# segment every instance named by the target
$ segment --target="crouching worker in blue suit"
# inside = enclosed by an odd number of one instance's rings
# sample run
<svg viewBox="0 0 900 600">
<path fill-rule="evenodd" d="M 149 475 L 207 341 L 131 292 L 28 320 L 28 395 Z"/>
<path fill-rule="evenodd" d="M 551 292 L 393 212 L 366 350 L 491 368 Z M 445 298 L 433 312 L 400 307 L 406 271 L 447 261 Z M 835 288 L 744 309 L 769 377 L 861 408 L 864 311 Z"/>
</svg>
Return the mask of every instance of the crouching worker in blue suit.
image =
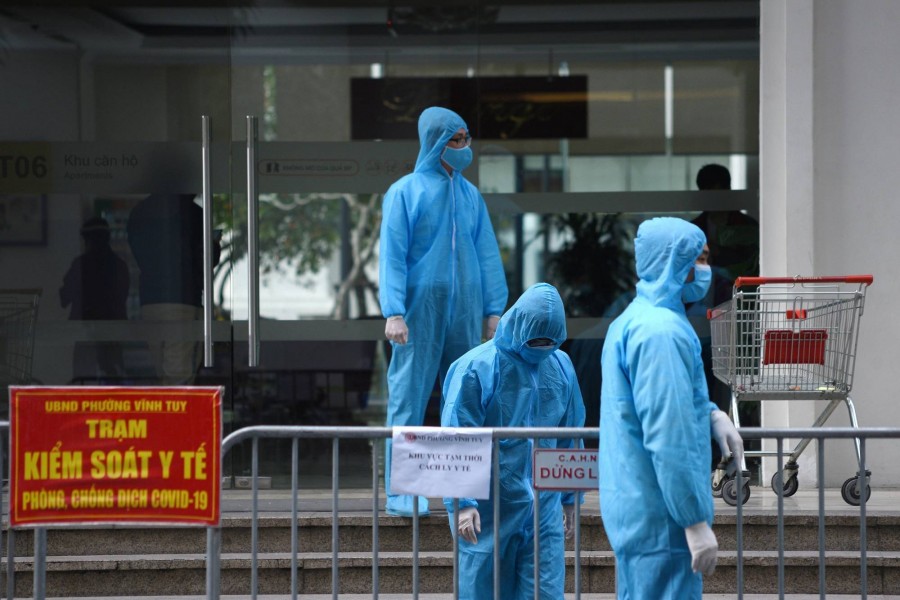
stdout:
<svg viewBox="0 0 900 600">
<path fill-rule="evenodd" d="M 724 457 L 732 454 L 741 465 L 743 442 L 726 414 L 709 401 L 699 341 L 685 314 L 684 303 L 704 297 L 710 278 L 695 275 L 695 262 L 706 244 L 704 233 L 694 225 L 677 218 L 657 218 L 641 223 L 634 243 L 638 278 L 637 296 L 609 328 L 602 353 L 602 395 L 600 425 L 600 502 L 604 527 L 617 559 L 617 598 L 625 600 L 701 600 L 703 575 L 711 575 L 716 565 L 718 545 L 712 529 L 713 504 L 709 475 L 711 453 L 710 434 L 718 441 Z"/>
<path fill-rule="evenodd" d="M 556 288 L 542 282 L 529 288 L 501 318 L 493 339 L 469 351 L 451 365 L 443 388 L 442 427 L 580 427 L 584 425 L 585 409 L 571 361 L 558 347 L 566 338 L 565 316 L 562 302 Z M 460 600 L 489 599 L 493 597 L 493 553 L 500 555 L 500 583 L 503 599 L 534 599 L 534 577 L 533 514 L 535 497 L 531 479 L 533 444 L 527 439 L 500 440 L 499 475 L 499 498 L 478 501 L 469 497 L 459 499 Z M 564 597 L 564 538 L 574 534 L 574 501 L 581 501 L 580 495 L 541 491 L 540 548 L 540 580 L 541 599 L 556 600 Z M 547 439 L 540 442 L 540 446 L 568 448 L 582 447 L 581 440 Z M 499 539 L 494 539 L 494 502 L 500 502 Z M 453 498 L 445 498 L 452 529 L 454 525 Z"/>
</svg>

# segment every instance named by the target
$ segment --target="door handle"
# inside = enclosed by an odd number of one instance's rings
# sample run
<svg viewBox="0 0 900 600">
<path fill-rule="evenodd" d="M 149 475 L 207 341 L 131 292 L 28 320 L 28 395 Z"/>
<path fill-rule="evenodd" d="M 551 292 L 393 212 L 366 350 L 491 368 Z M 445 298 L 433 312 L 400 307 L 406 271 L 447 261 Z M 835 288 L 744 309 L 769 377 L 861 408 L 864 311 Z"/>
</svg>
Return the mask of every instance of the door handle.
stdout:
<svg viewBox="0 0 900 600">
<path fill-rule="evenodd" d="M 213 312 L 213 239 L 212 199 L 211 184 L 210 127 L 210 115 L 202 115 L 202 200 L 203 222 L 203 321 L 204 343 L 204 366 L 209 368 L 214 366 L 212 330 Z"/>
<path fill-rule="evenodd" d="M 259 353 L 260 347 L 259 328 L 259 210 L 256 163 L 258 140 L 258 118 L 254 116 L 247 116 L 247 190 L 248 248 L 248 367 L 259 367 Z"/>
</svg>

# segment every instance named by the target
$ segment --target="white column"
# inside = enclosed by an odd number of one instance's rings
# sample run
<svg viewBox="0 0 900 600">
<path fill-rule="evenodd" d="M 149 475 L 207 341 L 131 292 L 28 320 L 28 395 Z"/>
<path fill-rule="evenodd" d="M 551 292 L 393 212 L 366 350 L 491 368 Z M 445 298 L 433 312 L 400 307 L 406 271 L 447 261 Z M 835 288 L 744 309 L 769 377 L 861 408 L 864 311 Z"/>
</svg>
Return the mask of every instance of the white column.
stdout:
<svg viewBox="0 0 900 600">
<path fill-rule="evenodd" d="M 814 0 L 761 0 L 761 44 L 760 69 L 761 85 L 760 120 L 761 272 L 763 276 L 811 275 L 815 273 L 813 228 L 814 218 L 814 147 L 813 124 L 814 111 L 813 84 L 814 62 L 813 58 Z M 762 425 L 777 427 L 805 427 L 812 424 L 817 410 L 812 402 L 791 402 L 767 401 L 762 406 Z M 801 457 L 800 484 L 813 483 L 816 471 L 813 451 Z M 763 465 L 763 484 L 768 483 L 775 465 L 774 458 Z M 776 449 L 773 441 L 764 443 L 764 449 Z M 787 441 L 784 449 L 790 449 Z"/>
</svg>

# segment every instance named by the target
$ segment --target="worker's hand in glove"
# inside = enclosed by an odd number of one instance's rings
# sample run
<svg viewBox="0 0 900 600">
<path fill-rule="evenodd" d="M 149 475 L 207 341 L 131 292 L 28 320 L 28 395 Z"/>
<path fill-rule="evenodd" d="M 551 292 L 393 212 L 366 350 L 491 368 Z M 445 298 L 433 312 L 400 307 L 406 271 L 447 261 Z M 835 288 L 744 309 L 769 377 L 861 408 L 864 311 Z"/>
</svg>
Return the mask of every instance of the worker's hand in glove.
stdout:
<svg viewBox="0 0 900 600">
<path fill-rule="evenodd" d="M 481 528 L 480 523 L 480 516 L 476 507 L 475 506 L 460 509 L 459 516 L 458 533 L 466 540 L 473 544 L 477 543 L 477 538 L 476 534 L 480 532 Z"/>
<path fill-rule="evenodd" d="M 385 329 L 385 335 L 388 340 L 393 341 L 399 344 L 406 344 L 408 340 L 408 328 L 403 317 L 398 315 L 396 316 L 392 316 L 387 319 Z"/>
<path fill-rule="evenodd" d="M 490 316 L 485 319 L 485 339 L 489 340 L 493 338 L 495 334 L 497 326 L 499 322 L 500 316 Z"/>
<path fill-rule="evenodd" d="M 699 572 L 706 576 L 712 575 L 716 566 L 717 558 L 718 544 L 715 535 L 707 523 L 703 521 L 686 528 L 685 532 L 692 559 L 691 565 L 694 572 Z"/>
<path fill-rule="evenodd" d="M 563 506 L 565 539 L 572 539 L 575 534 L 575 504 L 568 504 Z"/>
<path fill-rule="evenodd" d="M 711 431 L 712 437 L 716 440 L 720 447 L 722 458 L 733 456 L 737 469 L 742 469 L 743 461 L 743 443 L 742 439 L 726 413 L 720 410 L 713 410 L 710 415 Z"/>
</svg>

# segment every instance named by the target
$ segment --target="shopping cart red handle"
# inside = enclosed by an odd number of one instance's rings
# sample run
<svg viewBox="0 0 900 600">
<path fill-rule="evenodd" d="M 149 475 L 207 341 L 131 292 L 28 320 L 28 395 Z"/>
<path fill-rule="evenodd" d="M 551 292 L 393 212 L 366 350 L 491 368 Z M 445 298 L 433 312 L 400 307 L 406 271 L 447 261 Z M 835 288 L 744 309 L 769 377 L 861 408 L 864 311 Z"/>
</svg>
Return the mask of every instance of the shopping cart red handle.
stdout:
<svg viewBox="0 0 900 600">
<path fill-rule="evenodd" d="M 769 284 L 813 283 L 840 283 L 872 285 L 874 279 L 872 275 L 850 275 L 846 276 L 799 277 L 739 277 L 735 280 L 734 287 L 739 288 L 746 286 L 755 286 Z"/>
</svg>

